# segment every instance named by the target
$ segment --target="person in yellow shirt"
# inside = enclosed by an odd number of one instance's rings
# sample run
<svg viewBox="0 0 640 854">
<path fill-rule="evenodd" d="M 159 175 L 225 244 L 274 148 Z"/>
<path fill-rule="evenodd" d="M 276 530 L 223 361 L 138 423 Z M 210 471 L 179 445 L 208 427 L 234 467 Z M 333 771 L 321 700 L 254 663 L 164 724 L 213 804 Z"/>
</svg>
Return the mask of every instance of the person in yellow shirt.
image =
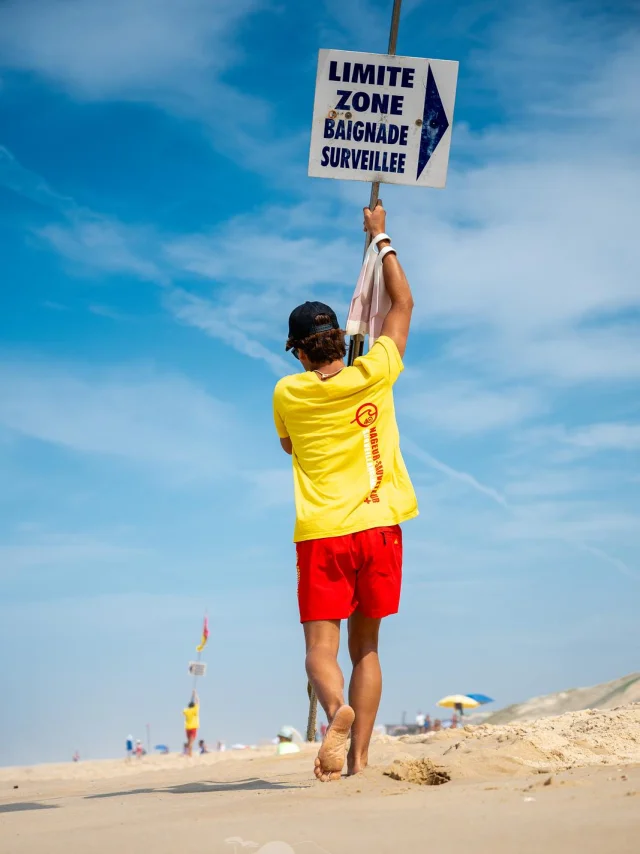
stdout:
<svg viewBox="0 0 640 854">
<path fill-rule="evenodd" d="M 322 302 L 305 302 L 290 314 L 287 347 L 300 362 L 304 372 L 282 378 L 275 387 L 273 402 L 275 426 L 283 449 L 292 456 L 296 513 L 295 532 L 300 618 L 305 631 L 307 673 L 330 723 L 315 763 L 315 776 L 324 782 L 340 778 L 346 758 L 349 774 L 357 774 L 367 766 L 369 744 L 381 696 L 381 674 L 378 656 L 378 638 L 381 619 L 399 611 L 402 565 L 402 523 L 418 515 L 417 500 L 401 453 L 393 399 L 393 386 L 401 373 L 413 306 L 412 292 L 394 249 L 383 256 L 385 285 L 392 304 L 380 337 L 368 353 L 345 367 L 345 336 L 332 309 Z M 341 619 L 348 619 L 348 642 L 353 667 L 347 705 L 343 695 L 344 678 L 337 661 Z M 365 207 L 365 229 L 374 237 L 385 233 L 385 210 L 380 202 L 373 211 Z M 387 238 L 378 243 L 379 250 L 391 244 Z M 345 745 L 352 735 L 348 758 Z"/>
<path fill-rule="evenodd" d="M 197 732 L 199 727 L 199 701 L 197 693 L 194 688 L 189 705 L 182 711 L 185 719 L 185 732 L 187 740 L 186 747 L 186 751 L 187 755 L 192 756 L 193 745 L 197 736 Z"/>
</svg>

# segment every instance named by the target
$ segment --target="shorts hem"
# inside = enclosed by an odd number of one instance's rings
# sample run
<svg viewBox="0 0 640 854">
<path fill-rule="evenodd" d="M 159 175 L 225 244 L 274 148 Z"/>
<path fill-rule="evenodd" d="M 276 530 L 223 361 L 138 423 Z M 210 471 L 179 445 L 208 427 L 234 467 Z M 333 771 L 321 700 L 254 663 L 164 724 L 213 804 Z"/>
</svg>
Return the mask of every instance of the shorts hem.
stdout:
<svg viewBox="0 0 640 854">
<path fill-rule="evenodd" d="M 385 609 L 371 610 L 367 609 L 355 608 L 349 613 L 343 616 L 326 616 L 316 617 L 300 616 L 300 624 L 315 621 L 322 621 L 345 620 L 350 618 L 354 613 L 359 612 L 364 616 L 371 619 L 383 619 L 389 616 L 395 615 L 399 613 L 399 606 L 391 610 Z"/>
<path fill-rule="evenodd" d="M 319 621 L 327 621 L 344 620 L 348 619 L 354 613 L 356 609 L 354 609 L 348 613 L 338 616 L 314 616 L 300 615 L 300 623 L 303 624 L 308 622 Z"/>
</svg>

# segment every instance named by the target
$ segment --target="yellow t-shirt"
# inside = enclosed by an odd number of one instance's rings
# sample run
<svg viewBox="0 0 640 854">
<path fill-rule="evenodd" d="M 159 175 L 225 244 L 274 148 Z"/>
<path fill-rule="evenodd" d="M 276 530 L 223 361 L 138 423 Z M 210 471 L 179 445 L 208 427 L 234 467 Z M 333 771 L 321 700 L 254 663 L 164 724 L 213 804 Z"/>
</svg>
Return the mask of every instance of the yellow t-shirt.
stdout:
<svg viewBox="0 0 640 854">
<path fill-rule="evenodd" d="M 293 448 L 294 487 L 296 511 L 294 542 L 342 535 L 403 522 L 418 515 L 417 500 L 400 450 L 392 388 L 404 366 L 393 339 L 382 336 L 367 354 L 332 378 L 323 382 L 314 371 L 285 377 L 279 381 L 274 392 L 274 417 L 276 429 L 281 438 L 290 437 Z"/>
<path fill-rule="evenodd" d="M 196 706 L 184 708 L 183 712 L 185 719 L 185 730 L 198 729 L 199 727 L 199 704 L 194 705 Z"/>
</svg>

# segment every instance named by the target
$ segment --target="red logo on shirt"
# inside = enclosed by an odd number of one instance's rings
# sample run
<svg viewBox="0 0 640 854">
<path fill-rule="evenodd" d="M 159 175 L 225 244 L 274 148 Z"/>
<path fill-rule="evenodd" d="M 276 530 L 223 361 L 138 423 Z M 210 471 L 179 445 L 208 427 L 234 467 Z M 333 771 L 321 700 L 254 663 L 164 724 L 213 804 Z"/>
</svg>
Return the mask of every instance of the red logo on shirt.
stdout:
<svg viewBox="0 0 640 854">
<path fill-rule="evenodd" d="M 355 419 L 351 423 L 357 422 L 360 427 L 365 428 L 371 427 L 376 422 L 378 415 L 378 410 L 374 403 L 365 403 L 358 408 Z"/>
</svg>

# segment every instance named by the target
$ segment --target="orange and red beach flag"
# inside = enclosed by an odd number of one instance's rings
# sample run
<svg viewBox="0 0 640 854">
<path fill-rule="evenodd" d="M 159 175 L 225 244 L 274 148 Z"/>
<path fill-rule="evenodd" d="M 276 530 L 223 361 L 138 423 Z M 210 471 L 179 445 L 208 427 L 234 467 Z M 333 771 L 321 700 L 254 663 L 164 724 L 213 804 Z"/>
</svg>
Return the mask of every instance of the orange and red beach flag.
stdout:
<svg viewBox="0 0 640 854">
<path fill-rule="evenodd" d="M 204 648 L 207 642 L 209 635 L 208 618 L 209 617 L 205 616 L 203 626 L 201 643 L 196 647 L 196 652 L 201 652 Z"/>
</svg>

